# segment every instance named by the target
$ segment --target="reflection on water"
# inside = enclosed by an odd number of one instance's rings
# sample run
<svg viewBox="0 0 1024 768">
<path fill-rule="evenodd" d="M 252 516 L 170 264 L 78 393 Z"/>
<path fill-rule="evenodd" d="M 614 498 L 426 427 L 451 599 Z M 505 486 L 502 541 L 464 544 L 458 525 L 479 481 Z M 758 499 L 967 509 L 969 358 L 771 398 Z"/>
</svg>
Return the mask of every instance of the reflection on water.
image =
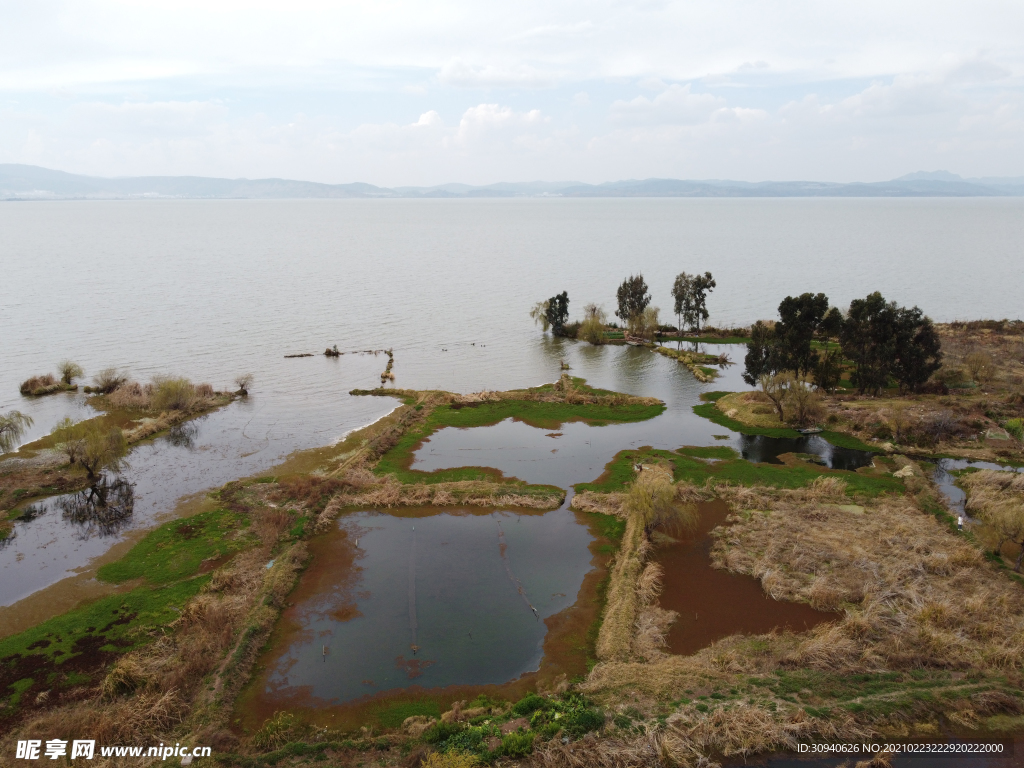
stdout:
<svg viewBox="0 0 1024 768">
<path fill-rule="evenodd" d="M 130 521 L 134 508 L 135 497 L 133 484 L 119 476 L 111 480 L 105 475 L 88 488 L 79 492 L 58 497 L 54 502 L 62 511 L 64 520 L 79 525 L 77 536 L 86 540 L 94 535 L 109 536 L 116 534 Z"/>
<path fill-rule="evenodd" d="M 839 447 L 833 445 L 818 435 L 795 438 L 775 438 L 758 435 L 741 435 L 738 439 L 740 455 L 745 459 L 752 462 L 780 463 L 779 456 L 789 453 L 807 454 L 818 457 L 822 464 L 832 469 L 852 471 L 862 467 L 871 466 L 875 454 L 871 452 Z"/>
<path fill-rule="evenodd" d="M 263 692 L 276 698 L 295 699 L 311 705 L 348 702 L 370 694 L 413 686 L 482 685 L 506 682 L 540 667 L 547 619 L 572 605 L 590 567 L 592 536 L 566 508 L 550 512 L 518 515 L 510 512 L 483 514 L 418 511 L 411 517 L 365 512 L 344 517 L 337 532 L 322 542 L 310 569 L 304 574 L 284 619 L 289 628 L 279 656 L 270 663 Z"/>
</svg>

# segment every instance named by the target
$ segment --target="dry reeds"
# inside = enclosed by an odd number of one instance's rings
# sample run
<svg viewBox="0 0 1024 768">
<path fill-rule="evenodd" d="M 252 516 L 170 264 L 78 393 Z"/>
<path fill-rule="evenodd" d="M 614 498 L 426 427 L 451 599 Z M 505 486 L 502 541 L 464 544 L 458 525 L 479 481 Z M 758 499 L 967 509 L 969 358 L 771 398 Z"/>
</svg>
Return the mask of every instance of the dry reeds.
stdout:
<svg viewBox="0 0 1024 768">
<path fill-rule="evenodd" d="M 54 392 L 59 391 L 62 387 L 61 383 L 51 374 L 46 374 L 39 376 L 34 376 L 22 382 L 19 388 L 20 394 L 27 396 L 40 396 Z"/>
<path fill-rule="evenodd" d="M 108 395 L 108 401 L 116 408 L 128 410 L 150 410 L 154 388 L 152 384 L 141 384 L 136 381 L 127 381 L 119 386 Z"/>
<path fill-rule="evenodd" d="M 1016 559 L 1015 570 L 1020 571 L 1024 557 L 1024 474 L 1004 471 L 983 470 L 962 477 L 961 481 L 968 493 L 966 506 L 988 525 L 995 538 L 994 553 L 1000 553 L 1004 544 L 1009 542 L 1021 547 Z"/>
</svg>

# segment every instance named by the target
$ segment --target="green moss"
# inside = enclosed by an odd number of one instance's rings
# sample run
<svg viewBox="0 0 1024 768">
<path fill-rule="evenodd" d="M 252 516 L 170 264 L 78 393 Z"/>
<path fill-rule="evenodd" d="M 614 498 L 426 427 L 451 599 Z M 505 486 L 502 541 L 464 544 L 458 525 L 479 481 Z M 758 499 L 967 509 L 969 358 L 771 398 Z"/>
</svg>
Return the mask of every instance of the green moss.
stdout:
<svg viewBox="0 0 1024 768">
<path fill-rule="evenodd" d="M 102 566 L 97 573 L 99 580 L 116 583 L 142 578 L 152 585 L 167 584 L 194 575 L 204 560 L 221 557 L 245 546 L 232 533 L 248 525 L 248 520 L 243 516 L 223 509 L 198 514 L 188 518 L 173 520 L 152 531 L 120 560 Z"/>
<path fill-rule="evenodd" d="M 415 700 L 395 702 L 380 707 L 371 711 L 371 715 L 382 727 L 391 729 L 400 727 L 407 717 L 420 716 L 440 718 L 441 714 L 441 707 L 437 700 L 424 698 Z"/>
<path fill-rule="evenodd" d="M 41 655 L 58 664 L 81 654 L 85 649 L 99 647 L 103 650 L 124 651 L 145 644 L 151 638 L 144 630 L 170 623 L 180 615 L 173 608 L 181 608 L 209 579 L 203 576 L 160 589 L 140 588 L 127 593 L 107 597 L 49 620 L 24 632 L 0 640 L 0 663 L 6 663 L 15 653 L 23 656 Z"/>
</svg>

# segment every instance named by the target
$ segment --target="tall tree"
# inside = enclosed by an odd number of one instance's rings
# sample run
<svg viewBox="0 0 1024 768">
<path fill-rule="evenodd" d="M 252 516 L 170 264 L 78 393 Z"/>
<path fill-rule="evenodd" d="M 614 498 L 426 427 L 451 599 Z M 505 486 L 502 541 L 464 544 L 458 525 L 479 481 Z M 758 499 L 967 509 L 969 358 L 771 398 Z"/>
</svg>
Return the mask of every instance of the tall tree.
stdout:
<svg viewBox="0 0 1024 768">
<path fill-rule="evenodd" d="M 707 296 L 716 286 L 716 282 L 710 272 L 690 275 L 683 271 L 676 278 L 671 292 L 675 300 L 674 308 L 677 315 L 681 320 L 680 325 L 684 325 L 694 330 L 699 334 L 701 321 L 708 319 L 709 313 L 706 307 Z"/>
<path fill-rule="evenodd" d="M 894 302 L 887 303 L 880 293 L 876 291 L 865 298 L 852 301 L 840 337 L 843 355 L 854 363 L 851 380 L 861 393 L 878 393 L 887 386 L 891 364 L 896 352 L 895 345 L 895 331 L 897 308 Z"/>
<path fill-rule="evenodd" d="M 751 327 L 751 339 L 747 346 L 747 352 L 745 358 L 745 370 L 742 376 L 745 382 L 751 386 L 757 386 L 762 376 L 774 374 L 781 370 L 778 349 L 775 343 L 775 335 L 774 328 L 762 321 L 758 321 Z"/>
<path fill-rule="evenodd" d="M 818 356 L 812 345 L 829 310 L 829 301 L 824 293 L 804 293 L 797 297 L 788 296 L 779 304 L 779 313 L 780 319 L 775 326 L 775 334 L 783 368 L 795 372 L 798 377 L 805 377 L 816 365 Z"/>
<path fill-rule="evenodd" d="M 942 356 L 940 340 L 932 322 L 917 306 L 910 309 L 902 308 L 897 309 L 895 324 L 895 356 L 890 374 L 898 382 L 901 392 L 916 391 L 941 367 Z"/>
<path fill-rule="evenodd" d="M 634 325 L 641 318 L 644 311 L 652 300 L 646 282 L 641 274 L 628 278 L 620 285 L 617 291 L 618 308 L 615 314 L 630 326 Z"/>
<path fill-rule="evenodd" d="M 674 312 L 677 316 L 677 327 L 681 333 L 683 329 L 683 316 L 688 317 L 692 311 L 692 281 L 693 277 L 684 271 L 676 276 L 671 293 L 674 299 Z"/>
<path fill-rule="evenodd" d="M 564 327 L 568 320 L 569 312 L 568 308 L 569 302 L 567 291 L 561 293 L 548 299 L 545 314 L 546 318 L 552 329 L 553 334 L 559 336 L 563 335 Z"/>
</svg>

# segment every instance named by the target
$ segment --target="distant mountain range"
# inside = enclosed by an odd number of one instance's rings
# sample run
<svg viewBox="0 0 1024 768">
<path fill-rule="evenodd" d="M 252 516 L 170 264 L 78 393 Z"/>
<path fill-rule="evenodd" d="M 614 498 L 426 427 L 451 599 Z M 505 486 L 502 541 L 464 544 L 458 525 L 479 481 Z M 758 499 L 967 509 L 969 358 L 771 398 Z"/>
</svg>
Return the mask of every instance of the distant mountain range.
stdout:
<svg viewBox="0 0 1024 768">
<path fill-rule="evenodd" d="M 890 181 L 865 183 L 793 182 L 747 182 L 724 180 L 685 180 L 663 179 L 627 180 L 593 185 L 574 181 L 503 183 L 480 186 L 454 183 L 428 187 L 404 187 L 386 188 L 363 183 L 329 184 L 283 179 L 228 179 L 187 176 L 164 176 L 108 178 L 79 175 L 28 165 L 0 163 L 0 200 L 135 199 L 160 198 L 229 199 L 323 198 L 399 198 L 568 197 L 963 197 L 1024 196 L 1024 177 L 987 177 L 966 179 L 946 171 L 912 173 Z"/>
</svg>

